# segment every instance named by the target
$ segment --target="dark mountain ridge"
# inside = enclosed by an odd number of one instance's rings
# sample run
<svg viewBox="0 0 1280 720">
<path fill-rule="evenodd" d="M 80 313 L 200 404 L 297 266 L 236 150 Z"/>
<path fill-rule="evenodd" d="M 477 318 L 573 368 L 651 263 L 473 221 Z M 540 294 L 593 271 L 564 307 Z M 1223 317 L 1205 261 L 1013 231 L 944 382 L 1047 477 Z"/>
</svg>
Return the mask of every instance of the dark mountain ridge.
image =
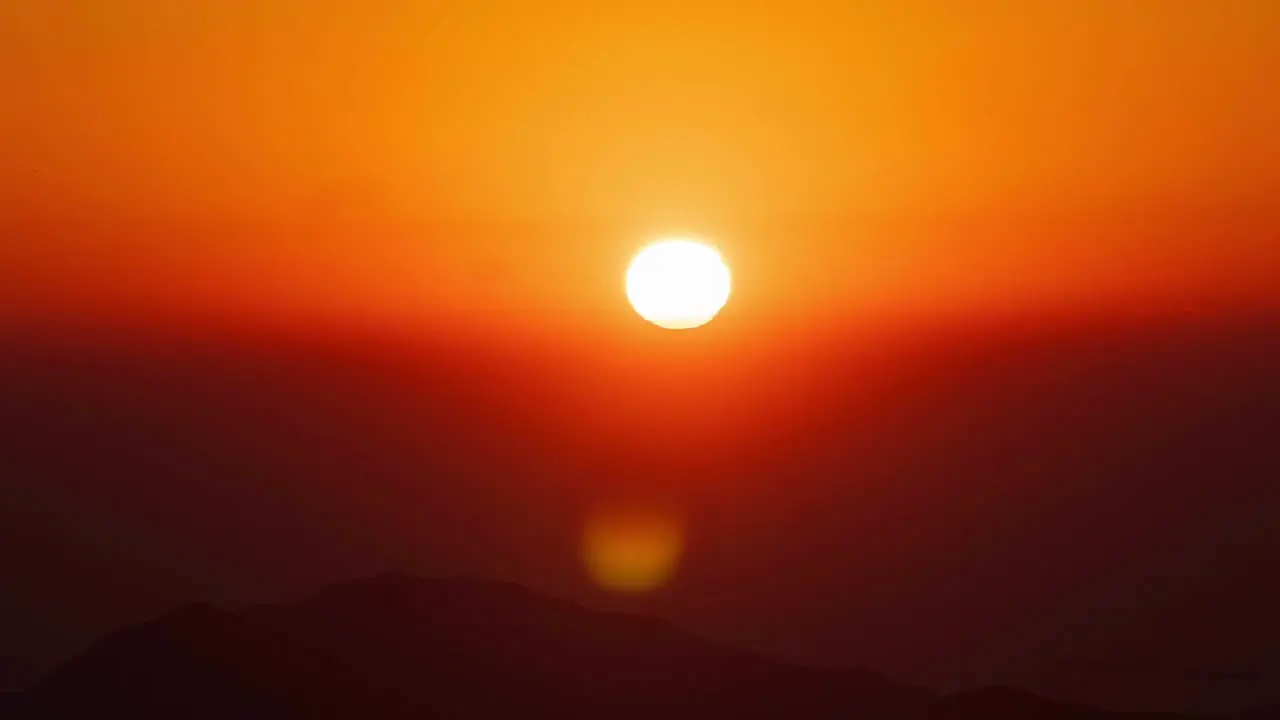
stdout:
<svg viewBox="0 0 1280 720">
<path fill-rule="evenodd" d="M 9 717 L 83 718 L 297 720 L 352 718 L 508 717 L 517 714 L 559 718 L 720 717 L 875 718 L 1080 718 L 1132 717 L 1044 699 L 1018 691 L 997 688 L 943 697 L 869 673 L 800 666 L 709 643 L 662 620 L 594 611 L 511 584 L 464 578 L 426 579 L 403 574 L 388 574 L 334 585 L 298 603 L 229 611 L 205 604 L 186 605 L 155 620 L 115 631 L 34 686 L 24 698 L 8 697 Z"/>
</svg>

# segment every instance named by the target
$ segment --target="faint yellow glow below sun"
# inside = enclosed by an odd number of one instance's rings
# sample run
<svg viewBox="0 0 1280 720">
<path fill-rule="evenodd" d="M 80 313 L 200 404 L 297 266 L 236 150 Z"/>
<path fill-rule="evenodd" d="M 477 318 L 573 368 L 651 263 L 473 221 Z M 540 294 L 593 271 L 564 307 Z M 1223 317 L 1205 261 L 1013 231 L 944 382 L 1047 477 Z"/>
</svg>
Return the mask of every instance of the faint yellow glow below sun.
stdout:
<svg viewBox="0 0 1280 720">
<path fill-rule="evenodd" d="M 595 583 L 605 589 L 623 593 L 640 593 L 656 589 L 666 583 L 674 571 L 683 547 L 683 531 L 675 518 L 665 514 L 632 510 L 598 512 L 588 520 L 584 531 L 582 551 L 586 569 Z"/>
<path fill-rule="evenodd" d="M 713 319 L 726 303 L 730 294 L 730 271 L 718 252 L 709 245 L 686 239 L 667 239 L 647 246 L 633 258 L 626 275 L 626 294 L 632 306 L 641 317 L 658 326 L 669 329 L 689 329 L 701 326 Z"/>
</svg>

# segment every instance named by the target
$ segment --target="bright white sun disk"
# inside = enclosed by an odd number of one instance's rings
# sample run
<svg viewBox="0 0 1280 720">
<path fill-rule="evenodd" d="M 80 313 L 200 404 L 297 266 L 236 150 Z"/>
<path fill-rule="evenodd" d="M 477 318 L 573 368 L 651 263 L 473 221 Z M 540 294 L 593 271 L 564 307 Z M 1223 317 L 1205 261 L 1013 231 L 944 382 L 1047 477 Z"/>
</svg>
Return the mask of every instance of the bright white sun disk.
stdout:
<svg viewBox="0 0 1280 720">
<path fill-rule="evenodd" d="M 626 293 L 635 311 L 646 320 L 661 327 L 671 329 L 690 329 L 706 324 L 721 310 L 728 300 L 731 283 L 729 270 L 717 251 L 708 245 L 685 239 L 671 239 L 652 244 L 640 251 L 630 264 L 626 277 Z"/>
</svg>

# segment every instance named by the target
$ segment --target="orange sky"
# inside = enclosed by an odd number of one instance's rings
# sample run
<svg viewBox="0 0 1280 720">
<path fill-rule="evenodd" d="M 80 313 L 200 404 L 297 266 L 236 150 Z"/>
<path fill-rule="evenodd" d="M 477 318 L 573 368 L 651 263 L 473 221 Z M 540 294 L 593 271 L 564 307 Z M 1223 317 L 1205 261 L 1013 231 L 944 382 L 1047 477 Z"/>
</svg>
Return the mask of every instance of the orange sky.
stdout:
<svg viewBox="0 0 1280 720">
<path fill-rule="evenodd" d="M 739 317 L 1140 303 L 1177 307 L 1215 303 L 1280 304 L 1280 42 L 1280 6 L 1270 0 L 1078 0 L 1068 3 L 954 2 L 472 2 L 272 0 L 7 0 L 0 9 L 0 224 L 0 307 L 14 314 L 204 309 L 410 319 L 433 316 L 598 322 L 624 311 L 622 268 L 635 247 L 660 233 L 693 231 L 718 241 L 734 270 Z"/>
</svg>

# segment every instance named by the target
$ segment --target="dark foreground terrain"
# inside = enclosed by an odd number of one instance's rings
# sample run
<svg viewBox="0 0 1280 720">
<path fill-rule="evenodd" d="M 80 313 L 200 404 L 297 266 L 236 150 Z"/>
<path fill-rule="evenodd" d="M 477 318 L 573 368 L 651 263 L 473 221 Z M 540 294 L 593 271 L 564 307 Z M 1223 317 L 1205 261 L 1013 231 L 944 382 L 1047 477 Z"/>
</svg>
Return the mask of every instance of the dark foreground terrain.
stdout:
<svg viewBox="0 0 1280 720">
<path fill-rule="evenodd" d="M 112 633 L 21 695 L 0 696 L 0 716 L 7 718 L 253 719 L 404 718 L 456 717 L 639 718 L 783 717 L 794 718 L 1138 718 L 1057 702 L 1014 690 L 990 689 L 940 696 L 868 673 L 804 667 L 714 645 L 657 619 L 596 612 L 510 584 L 467 579 L 428 580 L 400 573 L 335 585 L 297 604 L 255 607 L 232 612 L 205 605 L 186 606 L 157 619 Z"/>
</svg>

